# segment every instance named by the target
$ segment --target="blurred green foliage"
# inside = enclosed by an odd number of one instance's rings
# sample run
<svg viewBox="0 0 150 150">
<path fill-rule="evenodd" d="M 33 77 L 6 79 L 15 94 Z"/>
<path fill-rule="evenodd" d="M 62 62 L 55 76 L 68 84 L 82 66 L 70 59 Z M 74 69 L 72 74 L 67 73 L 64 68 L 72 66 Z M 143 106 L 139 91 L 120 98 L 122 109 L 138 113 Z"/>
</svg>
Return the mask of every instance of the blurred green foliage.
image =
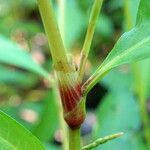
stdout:
<svg viewBox="0 0 150 150">
<path fill-rule="evenodd" d="M 28 129 L 45 144 L 45 148 L 48 150 L 59 150 L 63 135 L 56 136 L 60 127 L 59 120 L 57 99 L 54 93 L 55 93 L 43 78 L 44 77 L 48 78 L 49 73 L 51 73 L 52 65 L 46 37 L 44 33 L 43 27 L 35 0 L 0 0 L 0 74 L 0 109 L 11 116 Z M 143 133 L 143 124 L 140 112 L 140 105 L 138 95 L 142 93 L 147 104 L 145 108 L 150 115 L 150 76 L 149 78 L 150 71 L 149 67 L 150 59 L 148 59 L 137 63 L 137 68 L 138 72 L 135 72 L 131 65 L 125 65 L 117 68 L 109 73 L 99 84 L 103 87 L 107 89 L 107 93 L 100 99 L 95 99 L 96 96 L 92 97 L 93 101 L 99 101 L 98 106 L 92 111 L 96 119 L 92 126 L 92 138 L 83 136 L 83 143 L 113 133 L 122 131 L 126 134 L 117 140 L 109 142 L 96 149 L 105 150 L 119 150 L 120 148 L 124 150 L 148 150 L 149 148 Z M 101 63 L 122 33 L 127 30 L 126 21 L 124 13 L 124 0 L 105 0 L 97 25 L 92 45 L 88 66 L 85 73 L 87 77 Z M 75 55 L 74 59 L 78 65 L 80 49 L 81 50 L 85 35 L 87 26 L 92 3 L 90 0 L 68 0 L 66 5 L 65 30 L 65 44 L 68 49 L 73 51 Z M 139 0 L 131 0 L 129 3 L 129 8 L 131 11 L 132 25 L 135 25 L 136 16 Z M 15 129 L 17 125 L 15 123 L 14 126 L 9 126 L 10 130 L 13 130 L 14 136 L 18 133 Z M 57 1 L 53 0 L 56 12 L 58 14 Z M 101 89 L 100 91 L 95 91 L 95 95 L 101 93 Z M 4 119 L 8 117 L 3 113 Z M 0 125 L 0 132 L 5 125 L 5 123 L 2 128 Z M 20 132 L 18 136 L 25 134 Z M 38 144 L 38 140 L 33 138 Z"/>
</svg>

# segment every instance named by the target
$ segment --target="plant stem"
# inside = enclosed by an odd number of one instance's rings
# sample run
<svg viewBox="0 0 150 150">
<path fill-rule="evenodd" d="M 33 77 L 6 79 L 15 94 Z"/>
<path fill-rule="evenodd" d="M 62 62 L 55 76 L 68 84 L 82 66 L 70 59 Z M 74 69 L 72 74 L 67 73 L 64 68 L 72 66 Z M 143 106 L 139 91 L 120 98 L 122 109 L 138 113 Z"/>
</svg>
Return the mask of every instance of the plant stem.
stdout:
<svg viewBox="0 0 150 150">
<path fill-rule="evenodd" d="M 84 73 L 84 69 L 86 64 L 87 59 L 91 45 L 91 44 L 93 37 L 96 25 L 97 20 L 99 15 L 99 11 L 100 12 L 103 1 L 104 0 L 95 0 L 94 4 L 93 5 L 91 13 L 88 27 L 87 32 L 84 43 L 81 55 L 81 59 L 79 69 L 79 81 L 81 82 L 83 78 Z"/>
<path fill-rule="evenodd" d="M 56 20 L 52 6 L 52 4 L 51 0 L 37 0 L 40 12 L 45 29 L 46 33 L 47 33 L 49 45 L 51 50 L 52 57 L 54 64 L 54 65 L 58 65 L 57 67 L 62 64 L 67 64 L 69 62 L 67 57 L 66 53 L 61 37 Z"/>
<path fill-rule="evenodd" d="M 59 12 L 58 19 L 58 23 L 62 39 L 65 44 L 65 12 L 66 4 L 66 0 L 58 0 L 58 14 Z M 67 126 L 64 120 L 63 115 L 63 109 L 61 105 L 61 98 L 57 90 L 57 98 L 58 96 L 57 100 L 58 98 L 59 111 L 60 125 L 62 129 L 63 133 L 63 137 L 62 148 L 64 150 L 68 150 L 68 137 L 67 139 L 68 135 Z"/>
<path fill-rule="evenodd" d="M 70 129 L 72 128 L 68 127 L 69 135 L 69 150 L 81 150 L 80 135 L 80 128 L 74 129 Z"/>
<path fill-rule="evenodd" d="M 66 0 L 58 0 L 58 10 L 59 8 L 58 22 L 60 31 L 63 42 L 65 43 L 65 18 L 66 10 L 65 12 L 66 4 Z"/>
<path fill-rule="evenodd" d="M 125 22 L 127 31 L 131 29 L 133 26 L 133 24 L 130 11 L 129 6 L 129 0 L 124 0 L 124 8 Z"/>
<path fill-rule="evenodd" d="M 90 144 L 83 147 L 82 150 L 90 150 L 96 147 L 109 141 L 119 137 L 123 135 L 123 132 L 120 132 L 120 133 L 109 135 L 105 137 L 101 138 L 98 139 Z"/>
<path fill-rule="evenodd" d="M 109 68 L 110 66 L 108 65 L 110 64 L 106 65 L 102 67 L 100 66 L 95 72 L 82 86 L 83 95 L 85 95 L 85 97 L 92 88 L 93 88 L 96 83 L 100 81 L 103 77 L 104 76 L 108 73 L 110 69 Z"/>
<path fill-rule="evenodd" d="M 145 138 L 148 144 L 150 145 L 150 130 L 149 121 L 149 117 L 146 107 L 147 106 L 145 94 L 145 90 L 146 86 L 145 88 L 142 78 L 142 75 L 140 69 L 139 71 L 139 67 L 138 63 L 133 63 L 132 65 L 132 69 L 135 80 L 134 87 L 135 87 L 135 91 L 137 95 L 139 104 L 141 118 L 143 125 L 144 129 L 143 130 Z"/>
</svg>

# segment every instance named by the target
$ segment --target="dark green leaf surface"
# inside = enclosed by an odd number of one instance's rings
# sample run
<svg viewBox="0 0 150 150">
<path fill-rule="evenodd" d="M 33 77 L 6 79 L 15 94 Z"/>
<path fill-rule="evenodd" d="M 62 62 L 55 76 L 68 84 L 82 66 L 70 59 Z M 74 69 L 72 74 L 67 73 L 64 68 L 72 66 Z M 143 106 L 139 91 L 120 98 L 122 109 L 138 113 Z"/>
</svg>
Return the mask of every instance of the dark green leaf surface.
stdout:
<svg viewBox="0 0 150 150">
<path fill-rule="evenodd" d="M 38 139 L 34 136 L 27 130 L 22 126 L 15 121 L 15 120 L 11 118 L 1 111 L 0 112 L 0 150 L 33 150 L 44 150 L 44 148 L 43 146 Z"/>
<path fill-rule="evenodd" d="M 15 65 L 15 66 L 23 68 L 38 74 L 44 77 L 48 78 L 48 74 L 41 66 L 36 63 L 30 55 L 29 53 L 28 53 L 23 49 L 16 44 L 9 40 L 10 39 L 5 38 L 2 36 L 0 36 L 0 63 L 10 64 L 11 65 Z"/>
</svg>

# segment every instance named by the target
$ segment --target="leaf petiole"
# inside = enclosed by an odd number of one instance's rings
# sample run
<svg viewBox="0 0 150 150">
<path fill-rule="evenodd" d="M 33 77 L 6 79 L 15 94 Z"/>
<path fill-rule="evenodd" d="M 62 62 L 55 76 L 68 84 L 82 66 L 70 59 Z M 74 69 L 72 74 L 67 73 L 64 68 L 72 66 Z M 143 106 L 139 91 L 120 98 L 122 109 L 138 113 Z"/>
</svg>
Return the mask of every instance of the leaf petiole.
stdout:
<svg viewBox="0 0 150 150">
<path fill-rule="evenodd" d="M 88 55 L 90 50 L 91 44 L 93 37 L 96 25 L 96 24 L 99 14 L 100 11 L 102 6 L 103 0 L 95 0 L 94 4 L 93 5 L 89 21 L 89 23 L 85 39 L 81 54 L 81 57 L 79 69 L 79 77 L 78 75 L 79 82 L 83 82 L 82 81 L 84 75 L 84 71 Z"/>
</svg>

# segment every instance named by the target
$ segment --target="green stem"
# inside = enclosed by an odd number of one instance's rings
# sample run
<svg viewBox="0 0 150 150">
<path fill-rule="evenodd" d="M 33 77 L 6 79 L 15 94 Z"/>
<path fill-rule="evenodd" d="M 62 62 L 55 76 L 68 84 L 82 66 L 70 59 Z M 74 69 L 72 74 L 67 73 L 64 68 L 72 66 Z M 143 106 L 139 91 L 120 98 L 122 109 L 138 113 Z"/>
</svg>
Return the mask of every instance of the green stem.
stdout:
<svg viewBox="0 0 150 150">
<path fill-rule="evenodd" d="M 114 134 L 106 136 L 107 137 L 100 138 L 96 140 L 90 144 L 83 147 L 82 150 L 90 150 L 96 147 L 109 141 L 119 137 L 123 135 L 122 131 L 121 133 Z"/>
<path fill-rule="evenodd" d="M 82 85 L 83 95 L 87 95 L 89 91 L 93 88 L 95 84 L 101 80 L 109 71 L 110 69 L 109 70 L 109 65 L 109 64 L 102 67 L 101 66 L 94 72 L 96 73 L 92 73 L 94 74 Z"/>
<path fill-rule="evenodd" d="M 91 45 L 91 44 L 93 37 L 96 25 L 97 20 L 99 15 L 99 11 L 100 12 L 103 1 L 104 0 L 95 0 L 94 5 L 93 3 L 92 11 L 91 13 L 88 27 L 87 32 L 84 43 L 81 55 L 81 58 L 79 70 L 79 81 L 81 82 L 83 78 L 84 73 L 84 69 L 86 64 L 87 59 Z"/>
<path fill-rule="evenodd" d="M 80 135 L 80 128 L 74 129 L 72 129 L 68 127 L 69 135 L 69 150 L 81 150 Z"/>
<path fill-rule="evenodd" d="M 61 37 L 62 37 L 64 44 L 65 42 L 65 18 L 66 14 L 65 16 L 66 12 L 65 10 L 66 6 L 66 0 L 58 0 L 58 5 L 59 13 L 58 17 L 59 27 L 61 33 Z"/>
<path fill-rule="evenodd" d="M 135 91 L 137 95 L 140 109 L 141 118 L 144 128 L 143 130 L 145 138 L 148 144 L 150 145 L 150 131 L 149 120 L 149 116 L 146 108 L 147 104 L 146 103 L 146 99 L 144 90 L 145 88 L 143 84 L 144 84 L 142 78 L 141 72 L 140 72 L 138 63 L 133 63 L 132 66 L 133 74 L 135 79 L 134 88 L 135 86 Z"/>
<path fill-rule="evenodd" d="M 65 44 L 65 12 L 66 4 L 66 0 L 58 0 L 58 14 L 59 12 L 58 19 L 58 23 L 62 39 Z M 63 109 L 61 105 L 61 99 L 59 94 L 57 90 L 58 101 L 59 109 L 60 127 L 61 126 L 63 132 L 63 136 L 62 149 L 64 150 L 68 150 L 68 140 L 67 136 L 68 136 L 67 126 L 64 120 L 63 115 Z"/>
<path fill-rule="evenodd" d="M 129 6 L 129 0 L 124 0 L 124 8 L 125 22 L 127 30 L 127 31 L 131 29 L 133 26 L 133 24 L 130 11 Z"/>
<path fill-rule="evenodd" d="M 52 57 L 54 64 L 54 65 L 58 64 L 67 64 L 69 62 L 67 57 L 66 53 L 61 37 L 56 20 L 52 6 L 52 4 L 51 0 L 36 0 L 38 1 L 38 5 L 39 9 L 42 19 L 45 29 L 46 33 L 48 37 L 48 40 L 51 51 Z"/>
</svg>

